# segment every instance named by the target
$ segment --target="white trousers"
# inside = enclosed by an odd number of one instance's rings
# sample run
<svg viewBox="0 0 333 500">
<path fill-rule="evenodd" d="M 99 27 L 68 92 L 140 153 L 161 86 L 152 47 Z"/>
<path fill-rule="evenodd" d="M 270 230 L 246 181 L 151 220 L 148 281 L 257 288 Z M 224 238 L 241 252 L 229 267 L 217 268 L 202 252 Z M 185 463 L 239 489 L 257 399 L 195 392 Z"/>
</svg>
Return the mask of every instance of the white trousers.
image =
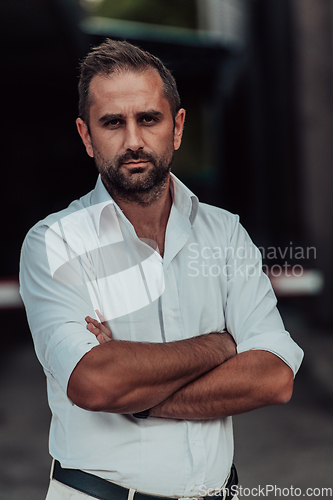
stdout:
<svg viewBox="0 0 333 500">
<path fill-rule="evenodd" d="M 73 489 L 57 481 L 52 479 L 50 482 L 49 488 L 47 493 L 46 500 L 81 500 L 94 498 L 90 496 Z"/>
</svg>

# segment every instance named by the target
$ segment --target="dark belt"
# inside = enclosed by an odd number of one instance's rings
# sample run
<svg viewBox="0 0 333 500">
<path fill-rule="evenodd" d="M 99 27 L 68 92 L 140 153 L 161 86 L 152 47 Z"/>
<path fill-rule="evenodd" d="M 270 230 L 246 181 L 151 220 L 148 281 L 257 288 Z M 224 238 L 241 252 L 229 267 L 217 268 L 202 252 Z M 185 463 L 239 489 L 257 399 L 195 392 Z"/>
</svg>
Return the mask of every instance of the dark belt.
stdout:
<svg viewBox="0 0 333 500">
<path fill-rule="evenodd" d="M 55 460 L 52 478 L 67 486 L 93 497 L 102 500 L 128 500 L 129 489 L 108 481 L 104 479 L 77 469 L 66 469 L 62 468 L 59 462 Z M 230 500 L 234 497 L 232 486 L 237 485 L 238 481 L 237 472 L 234 464 L 231 469 L 230 475 L 225 488 L 228 493 L 226 500 Z M 133 500 L 174 500 L 169 497 L 165 497 L 150 495 L 135 491 Z M 221 495 L 215 496 L 207 496 L 206 500 L 221 500 L 223 497 L 223 489 L 221 489 Z"/>
</svg>

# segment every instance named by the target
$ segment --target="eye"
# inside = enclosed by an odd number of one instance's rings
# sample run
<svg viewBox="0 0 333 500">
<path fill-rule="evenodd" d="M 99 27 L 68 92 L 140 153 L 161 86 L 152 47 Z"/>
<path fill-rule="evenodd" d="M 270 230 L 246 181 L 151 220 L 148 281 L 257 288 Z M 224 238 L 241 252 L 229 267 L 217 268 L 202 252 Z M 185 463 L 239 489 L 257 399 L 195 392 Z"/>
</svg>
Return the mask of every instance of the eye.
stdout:
<svg viewBox="0 0 333 500">
<path fill-rule="evenodd" d="M 102 124 L 103 128 L 116 129 L 122 126 L 124 121 L 122 118 L 114 117 L 115 118 L 105 119 Z"/>
<path fill-rule="evenodd" d="M 159 121 L 157 116 L 152 115 L 148 114 L 141 117 L 141 122 L 144 124 L 150 125 L 155 123 Z"/>
<path fill-rule="evenodd" d="M 119 120 L 121 119 L 114 119 L 110 120 L 104 123 L 105 127 L 106 126 L 116 127 L 119 126 L 121 121 Z"/>
</svg>

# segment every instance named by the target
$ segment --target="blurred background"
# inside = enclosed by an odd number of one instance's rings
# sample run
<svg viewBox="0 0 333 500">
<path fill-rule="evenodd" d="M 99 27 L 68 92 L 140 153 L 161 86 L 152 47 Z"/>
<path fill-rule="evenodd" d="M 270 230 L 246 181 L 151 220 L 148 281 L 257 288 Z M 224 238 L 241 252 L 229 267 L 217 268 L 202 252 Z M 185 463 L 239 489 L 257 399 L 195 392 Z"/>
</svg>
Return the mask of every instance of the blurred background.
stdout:
<svg viewBox="0 0 333 500">
<path fill-rule="evenodd" d="M 0 30 L 2 58 L 1 193 L 2 234 L 0 249 L 0 317 L 2 329 L 0 400 L 0 500 L 37 500 L 45 498 L 50 462 L 47 447 L 49 419 L 44 376 L 35 356 L 18 290 L 18 264 L 21 245 L 28 228 L 51 212 L 59 210 L 94 187 L 97 172 L 86 154 L 76 130 L 78 65 L 89 49 L 107 37 L 128 40 L 159 56 L 174 74 L 187 115 L 183 144 L 175 159 L 173 171 L 204 201 L 239 214 L 242 222 L 263 254 L 265 270 L 271 277 L 287 328 L 305 351 L 305 359 L 296 381 L 294 398 L 287 406 L 263 409 L 234 418 L 237 462 L 241 485 L 248 487 L 269 484 L 284 487 L 316 488 L 333 487 L 333 258 L 333 172 L 333 0 L 2 0 L 0 7 Z"/>
</svg>

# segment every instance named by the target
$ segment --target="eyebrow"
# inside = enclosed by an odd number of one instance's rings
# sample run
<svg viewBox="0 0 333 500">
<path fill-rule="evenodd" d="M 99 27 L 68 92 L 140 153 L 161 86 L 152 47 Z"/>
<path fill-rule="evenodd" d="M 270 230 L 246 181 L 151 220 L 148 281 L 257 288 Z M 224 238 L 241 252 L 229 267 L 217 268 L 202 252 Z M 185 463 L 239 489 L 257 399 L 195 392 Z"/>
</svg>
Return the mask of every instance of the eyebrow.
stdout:
<svg viewBox="0 0 333 500">
<path fill-rule="evenodd" d="M 158 118 L 163 116 L 163 113 L 152 109 L 153 110 L 148 110 L 138 113 L 137 116 L 140 117 L 147 115 L 151 115 Z"/>
<path fill-rule="evenodd" d="M 124 115 L 120 113 L 107 113 L 97 120 L 101 123 L 108 121 L 120 119 L 124 119 Z M 161 118 L 163 115 L 163 113 L 159 111 L 151 109 L 152 110 L 148 110 L 137 113 L 137 117 L 139 118 L 147 115 L 151 115 L 157 118 Z"/>
<path fill-rule="evenodd" d="M 97 121 L 101 122 L 104 122 L 117 119 L 122 119 L 124 118 L 122 114 L 114 114 L 108 113 L 104 115 Z"/>
</svg>

